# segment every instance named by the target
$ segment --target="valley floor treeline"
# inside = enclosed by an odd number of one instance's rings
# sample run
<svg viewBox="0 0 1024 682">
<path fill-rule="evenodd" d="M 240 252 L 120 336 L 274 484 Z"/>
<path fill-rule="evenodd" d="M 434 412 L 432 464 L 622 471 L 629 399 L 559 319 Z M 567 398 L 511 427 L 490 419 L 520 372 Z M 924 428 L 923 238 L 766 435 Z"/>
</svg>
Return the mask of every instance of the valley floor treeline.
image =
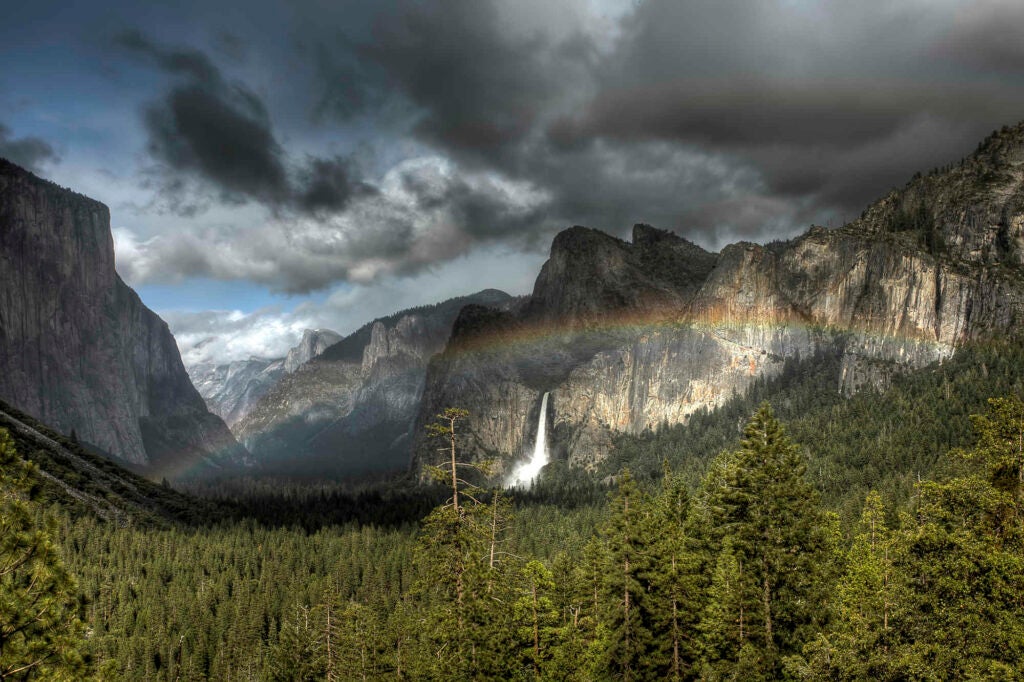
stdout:
<svg viewBox="0 0 1024 682">
<path fill-rule="evenodd" d="M 595 680 L 701 679 L 1020 679 L 1024 648 L 1024 410 L 1016 351 L 977 349 L 924 373 L 895 382 L 886 392 L 809 407 L 814 376 L 760 387 L 719 414 L 695 418 L 690 430 L 668 429 L 618 446 L 621 470 L 604 500 L 557 468 L 535 491 L 516 497 L 459 482 L 422 521 L 278 527 L 251 519 L 224 520 L 196 528 L 179 524 L 123 526 L 43 506 L 38 489 L 8 454 L 4 463 L 4 520 L 20 526 L 0 546 L 0 605 L 6 615 L 37 602 L 64 618 L 50 619 L 25 636 L 0 623 L 0 679 L 49 679 L 62 669 L 68 679 L 81 679 L 86 666 L 100 679 L 179 680 L 506 679 Z M 472 419 L 455 410 L 434 430 L 456 442 L 448 464 L 461 472 L 457 438 Z M 3 675 L 31 651 L 52 651 L 35 675 Z M 54 551 L 40 551 L 28 569 L 14 564 L 32 543 L 43 549 L 60 537 L 66 569 Z M 792 427 L 790 437 L 769 405 L 751 406 L 760 389 L 769 392 Z M 733 410 L 749 410 L 737 445 Z M 1010 396 L 985 402 L 975 394 L 984 387 Z M 963 410 L 977 406 L 970 437 Z"/>
</svg>

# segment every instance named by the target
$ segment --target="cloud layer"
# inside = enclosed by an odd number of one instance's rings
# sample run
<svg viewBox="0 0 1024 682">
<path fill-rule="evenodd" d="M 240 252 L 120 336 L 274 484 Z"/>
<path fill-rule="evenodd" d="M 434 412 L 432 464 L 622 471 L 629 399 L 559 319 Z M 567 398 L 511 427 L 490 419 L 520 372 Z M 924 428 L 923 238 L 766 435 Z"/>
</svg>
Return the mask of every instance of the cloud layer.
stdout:
<svg viewBox="0 0 1024 682">
<path fill-rule="evenodd" d="M 393 163 L 368 174 L 349 156 L 290 155 L 263 99 L 242 82 L 229 80 L 206 52 L 157 46 L 141 33 L 124 34 L 119 43 L 144 56 L 173 79 L 165 93 L 143 112 L 151 157 L 162 173 L 162 191 L 179 194 L 181 210 L 194 213 L 212 200 L 259 203 L 269 211 L 263 225 L 191 231 L 146 243 L 132 269 L 138 277 L 160 280 L 183 274 L 249 279 L 283 291 L 300 292 L 342 281 L 366 282 L 381 274 L 416 273 L 493 241 L 541 251 L 555 230 L 578 222 L 620 233 L 639 220 L 671 228 L 714 248 L 736 238 L 767 239 L 792 234 L 813 221 L 840 221 L 915 172 L 959 158 L 991 129 L 1024 116 L 1018 46 L 1007 26 L 1018 26 L 1022 11 L 1014 5 L 990 2 L 966 8 L 950 3 L 820 3 L 652 0 L 626 7 L 597 2 L 521 3 L 391 0 L 367 10 L 300 3 L 291 18 L 297 36 L 293 58 L 308 65 L 303 86 L 309 124 L 346 135 L 362 130 L 361 140 Z M 187 254 L 205 244 L 201 259 Z"/>
<path fill-rule="evenodd" d="M 23 3 L 20 28 L 0 27 L 11 56 L 27 55 L 0 79 L 7 127 L 0 125 L 0 153 L 30 167 L 75 167 L 77 174 L 109 172 L 120 271 L 135 286 L 210 277 L 289 295 L 357 287 L 366 292 L 404 286 L 459 263 L 483 286 L 490 284 L 485 251 L 525 255 L 521 262 L 540 263 L 556 231 L 579 223 L 624 235 L 634 222 L 651 222 L 714 249 L 736 239 L 766 240 L 791 236 L 814 222 L 838 224 L 916 173 L 960 159 L 993 129 L 1024 118 L 1024 7 L 1008 0 L 795 1 L 791 0 L 518 0 L 380 0 L 374 3 L 252 0 L 182 0 L 173 7 L 116 0 L 103 18 L 69 5 L 65 14 Z M 54 82 L 41 89 L 23 73 L 46 68 L 52 58 Z M 97 150 L 90 159 L 78 158 L 79 144 Z M 85 85 L 60 79 L 69 71 Z"/>
<path fill-rule="evenodd" d="M 0 156 L 33 172 L 39 172 L 42 166 L 49 162 L 55 162 L 59 160 L 59 156 L 51 145 L 40 137 L 30 136 L 18 138 L 13 138 L 10 129 L 0 122 Z"/>
</svg>

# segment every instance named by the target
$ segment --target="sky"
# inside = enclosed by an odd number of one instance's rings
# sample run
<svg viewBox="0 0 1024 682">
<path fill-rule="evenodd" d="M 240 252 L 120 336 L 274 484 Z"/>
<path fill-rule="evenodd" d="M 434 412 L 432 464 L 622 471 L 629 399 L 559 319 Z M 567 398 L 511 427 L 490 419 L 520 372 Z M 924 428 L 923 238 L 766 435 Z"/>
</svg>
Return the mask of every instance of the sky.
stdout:
<svg viewBox="0 0 1024 682">
<path fill-rule="evenodd" d="M 714 250 L 736 240 L 765 241 L 794 236 L 813 224 L 840 225 L 914 173 L 959 160 L 993 129 L 1024 119 L 1024 3 L 1013 1 L 877 0 L 708 0 L 453 0 L 125 1 L 5 3 L 0 37 L 0 155 L 110 206 L 118 272 L 170 324 L 187 364 L 283 355 L 307 327 L 349 332 L 375 317 L 487 288 L 528 294 L 556 232 L 578 223 L 626 237 L 634 223 L 647 222 Z"/>
</svg>

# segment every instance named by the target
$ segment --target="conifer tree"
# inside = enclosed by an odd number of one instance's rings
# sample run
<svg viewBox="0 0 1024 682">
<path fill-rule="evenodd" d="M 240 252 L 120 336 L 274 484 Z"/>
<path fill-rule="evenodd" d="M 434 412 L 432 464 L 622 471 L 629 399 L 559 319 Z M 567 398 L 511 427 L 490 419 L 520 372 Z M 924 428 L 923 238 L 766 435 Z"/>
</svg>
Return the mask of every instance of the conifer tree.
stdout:
<svg viewBox="0 0 1024 682">
<path fill-rule="evenodd" d="M 503 601 L 493 591 L 509 589 L 509 581 L 500 579 L 499 573 L 505 568 L 500 560 L 500 531 L 507 523 L 507 508 L 496 495 L 492 505 L 486 505 L 482 489 L 460 474 L 461 469 L 487 474 L 490 462 L 459 461 L 457 424 L 468 417 L 468 411 L 456 408 L 449 408 L 437 416 L 437 422 L 428 426 L 428 433 L 444 440 L 445 463 L 430 469 L 431 476 L 451 486 L 451 496 L 446 503 L 434 509 L 422 522 L 417 557 L 420 576 L 419 591 L 432 607 L 432 627 L 429 635 L 436 643 L 432 674 L 441 677 L 471 677 L 483 667 L 494 666 L 496 652 L 509 653 L 502 640 L 485 635 L 501 633 L 504 638 L 511 637 L 507 628 L 498 628 L 495 617 L 496 611 L 486 607 Z M 510 618 L 511 607 L 504 609 Z"/>
<path fill-rule="evenodd" d="M 625 681 L 645 679 L 651 672 L 647 665 L 647 650 L 651 646 L 650 617 L 646 600 L 647 587 L 642 581 L 649 557 L 646 546 L 644 515 L 646 500 L 629 471 L 625 470 L 619 477 L 618 488 L 611 501 L 609 518 L 602 532 L 606 545 L 606 565 L 602 589 L 602 643 L 605 673 Z"/>
<path fill-rule="evenodd" d="M 40 525 L 38 510 L 30 503 L 37 491 L 35 466 L 21 460 L 7 431 L 0 428 L 0 680 L 44 679 L 55 680 L 82 680 L 88 672 L 81 650 L 84 626 L 78 618 L 79 603 L 76 582 L 65 567 L 55 544 L 56 522 L 49 517 Z"/>
<path fill-rule="evenodd" d="M 554 589 L 554 581 L 551 573 L 539 560 L 530 560 L 520 571 L 520 580 L 519 595 L 514 604 L 515 623 L 518 629 L 519 649 L 523 654 L 527 674 L 537 679 L 547 677 L 552 657 L 553 640 L 557 632 L 558 614 L 551 596 Z"/>
<path fill-rule="evenodd" d="M 647 551 L 648 557 L 640 573 L 640 578 L 647 586 L 646 598 L 651 615 L 651 629 L 657 634 L 648 653 L 647 665 L 657 678 L 677 680 L 691 676 L 698 657 L 697 628 L 698 617 L 702 603 L 698 576 L 700 567 L 692 540 L 687 533 L 687 523 L 690 507 L 690 500 L 683 478 L 674 474 L 665 463 L 662 489 L 652 502 L 650 513 L 646 517 L 644 533 L 649 539 Z"/>
<path fill-rule="evenodd" d="M 907 574 L 908 612 L 898 636 L 904 645 L 900 665 L 915 674 L 923 670 L 957 679 L 1015 679 L 1024 656 L 1024 601 L 1021 588 L 1024 583 L 1024 402 L 1015 396 L 990 400 L 989 414 L 972 418 L 979 439 L 971 450 L 952 450 L 949 455 L 953 475 L 944 481 L 921 483 L 921 502 L 914 523 L 904 531 L 907 550 L 900 566 Z"/>
<path fill-rule="evenodd" d="M 729 548 L 734 558 L 718 561 L 715 569 L 719 590 L 727 590 L 732 605 L 727 617 L 738 619 L 733 637 L 718 637 L 719 644 L 707 646 L 705 658 L 709 667 L 728 675 L 739 674 L 748 679 L 780 677 L 784 657 L 797 654 L 822 624 L 827 602 L 828 578 L 831 567 L 829 547 L 831 523 L 819 506 L 816 493 L 804 477 L 805 467 L 800 451 L 785 434 L 767 402 L 757 410 L 745 427 L 740 449 L 725 457 L 713 470 L 703 492 L 713 551 Z M 712 628 L 724 633 L 722 615 L 708 614 L 709 623 L 720 622 Z"/>
<path fill-rule="evenodd" d="M 851 546 L 846 552 L 845 571 L 837 586 L 833 621 L 828 631 L 821 633 L 805 647 L 807 661 L 794 657 L 791 662 L 791 671 L 795 676 L 806 679 L 898 679 L 901 674 L 899 670 L 900 646 L 898 634 L 903 620 L 906 596 L 903 574 L 897 570 L 898 554 L 901 550 L 898 534 L 891 532 L 887 526 L 882 498 L 875 490 L 868 494 Z"/>
</svg>

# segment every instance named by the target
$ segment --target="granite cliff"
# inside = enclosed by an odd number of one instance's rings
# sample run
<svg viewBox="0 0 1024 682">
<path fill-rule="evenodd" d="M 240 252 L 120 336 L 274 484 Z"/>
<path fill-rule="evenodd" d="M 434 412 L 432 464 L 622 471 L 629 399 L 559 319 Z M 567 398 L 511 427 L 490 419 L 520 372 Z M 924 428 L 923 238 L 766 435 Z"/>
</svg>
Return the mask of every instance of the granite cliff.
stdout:
<svg viewBox="0 0 1024 682">
<path fill-rule="evenodd" d="M 262 397 L 284 376 L 292 373 L 342 339 L 340 335 L 330 330 L 318 329 L 305 329 L 299 342 L 282 358 L 265 358 L 255 357 L 223 364 L 199 363 L 187 368 L 190 378 L 211 411 L 222 418 L 230 428 L 234 429 L 249 413 Z"/>
<path fill-rule="evenodd" d="M 289 350 L 284 360 L 283 370 L 287 373 L 293 373 L 300 367 L 314 358 L 320 355 L 333 345 L 342 339 L 342 336 L 331 330 L 317 329 L 306 329 L 297 345 Z"/>
<path fill-rule="evenodd" d="M 211 412 L 221 417 L 230 428 L 234 428 L 249 412 L 262 396 L 276 384 L 285 373 L 285 358 L 268 359 L 252 357 L 247 360 L 242 360 L 219 364 L 201 363 L 188 367 L 190 378 Z"/>
<path fill-rule="evenodd" d="M 468 304 L 507 306 L 511 299 L 506 293 L 487 289 L 476 294 L 402 312 L 370 322 L 279 379 L 235 426 L 235 433 L 267 471 L 297 475 L 349 475 L 401 471 L 408 467 L 412 428 L 418 412 L 428 360 L 443 348 L 459 310 Z"/>
<path fill-rule="evenodd" d="M 73 431 L 80 440 L 155 475 L 173 475 L 205 466 L 246 463 L 249 454 L 236 442 L 221 419 L 210 413 L 185 372 L 174 338 L 166 326 L 116 274 L 108 207 L 41 179 L 0 158 L 0 399 L 67 434 Z"/>
<path fill-rule="evenodd" d="M 466 446 L 475 455 L 497 457 L 505 472 L 523 457 L 535 434 L 541 396 L 549 390 L 548 428 L 556 456 L 577 467 L 595 470 L 611 448 L 613 432 L 637 433 L 666 424 L 684 423 L 697 409 L 714 409 L 761 377 L 777 376 L 786 361 L 833 353 L 843 367 L 836 390 L 851 393 L 870 385 L 883 389 L 893 375 L 949 357 L 961 344 L 1017 334 L 1024 311 L 1024 124 L 995 133 L 960 163 L 915 178 L 868 208 L 859 219 L 837 229 L 814 227 L 793 240 L 768 244 L 736 243 L 714 255 L 670 233 L 637 224 L 630 243 L 584 227 L 573 227 L 557 235 L 529 299 L 519 309 L 501 312 L 473 307 L 462 310 L 444 353 L 430 363 L 416 433 L 447 405 L 470 408 L 473 433 Z M 414 469 L 431 459 L 432 447 L 420 436 L 414 447 Z"/>
</svg>

